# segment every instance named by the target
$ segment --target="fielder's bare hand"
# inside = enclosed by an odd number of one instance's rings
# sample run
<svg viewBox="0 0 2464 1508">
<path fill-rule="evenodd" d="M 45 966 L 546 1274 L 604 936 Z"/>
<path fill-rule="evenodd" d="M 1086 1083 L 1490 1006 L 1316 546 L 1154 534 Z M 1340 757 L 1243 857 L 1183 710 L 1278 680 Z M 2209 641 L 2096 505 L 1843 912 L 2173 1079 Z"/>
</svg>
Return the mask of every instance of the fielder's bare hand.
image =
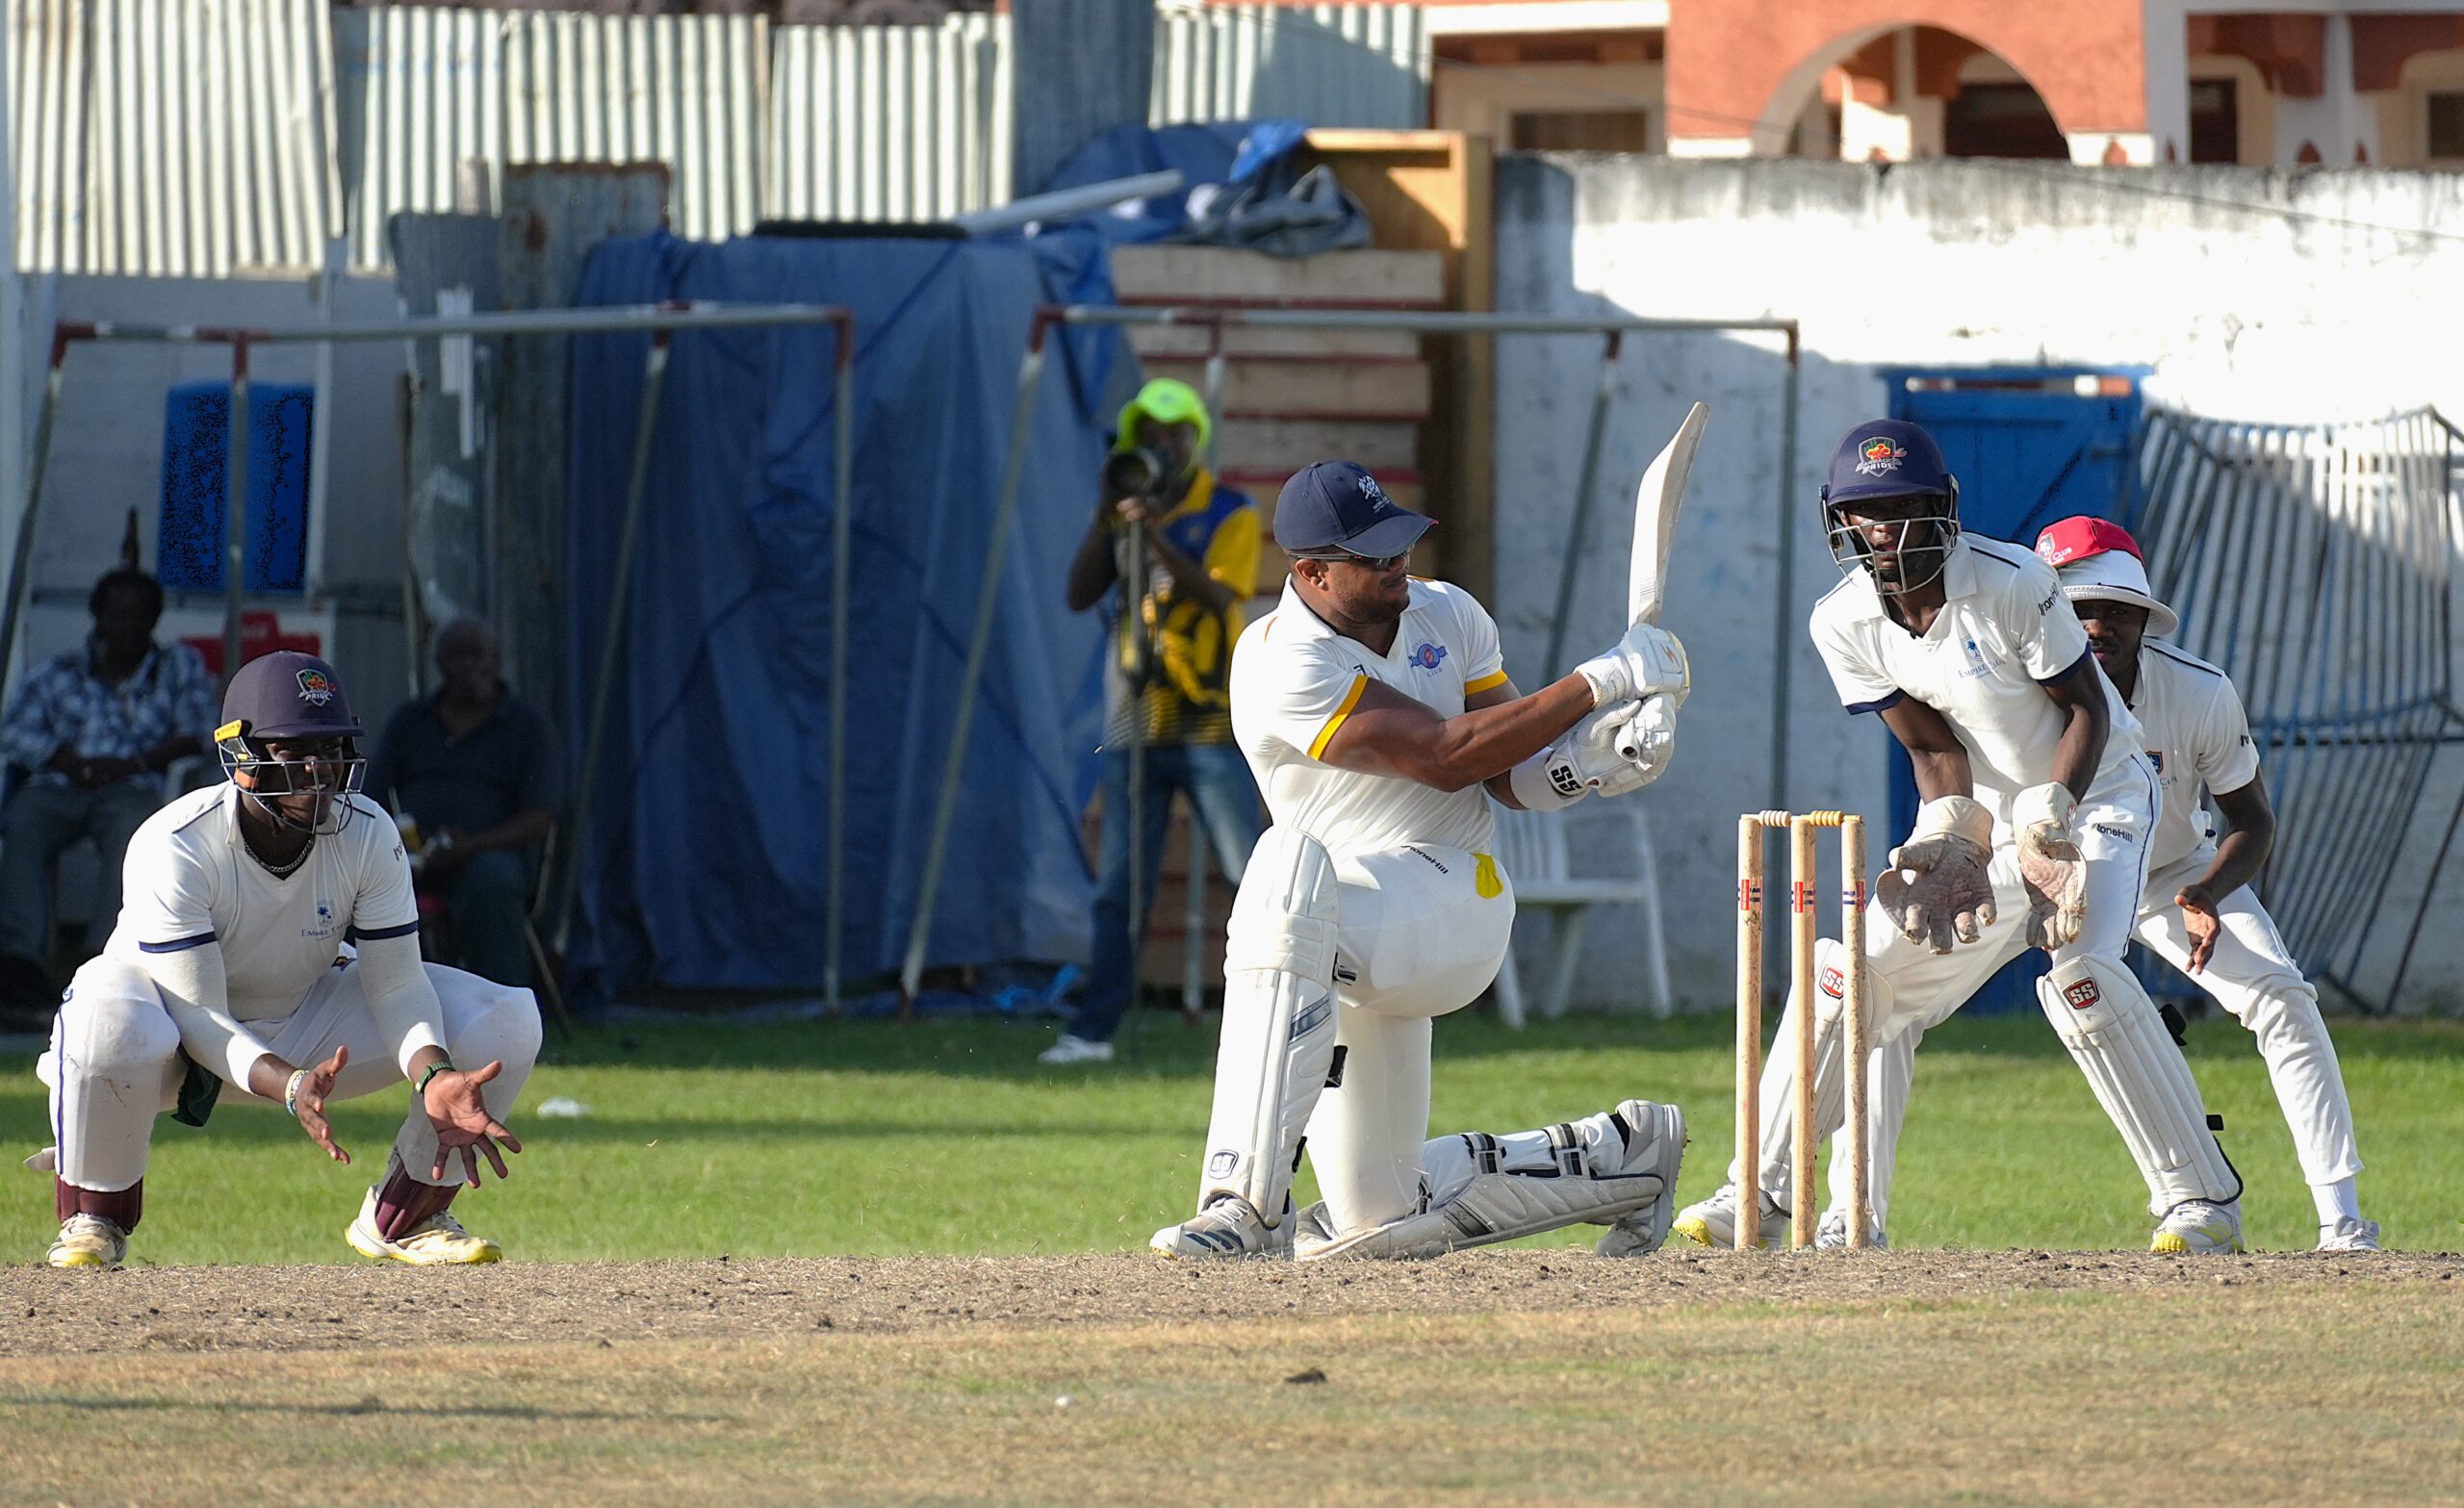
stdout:
<svg viewBox="0 0 2464 1508">
<path fill-rule="evenodd" d="M 348 1060 L 347 1046 L 337 1045 L 332 1056 L 325 1061 L 306 1070 L 300 1079 L 294 1105 L 295 1113 L 302 1129 L 335 1162 L 347 1164 L 351 1162 L 350 1154 L 335 1141 L 324 1108 L 339 1076 Z"/>
<path fill-rule="evenodd" d="M 462 1158 L 462 1178 L 473 1188 L 480 1186 L 479 1160 L 482 1155 L 500 1180 L 510 1176 L 499 1149 L 518 1154 L 522 1149 L 518 1138 L 489 1112 L 481 1096 L 481 1086 L 499 1076 L 502 1062 L 492 1061 L 474 1071 L 446 1070 L 430 1076 L 422 1094 L 422 1105 L 438 1136 L 438 1154 L 429 1175 L 431 1179 L 447 1177 L 449 1165 L 457 1150 Z"/>
<path fill-rule="evenodd" d="M 2214 898 L 2205 885 L 2191 883 L 2177 892 L 2173 902 L 2182 910 L 2184 927 L 2192 943 L 2188 965 L 2189 973 L 2201 974 L 2213 956 L 2220 929 L 2220 921 Z"/>
</svg>

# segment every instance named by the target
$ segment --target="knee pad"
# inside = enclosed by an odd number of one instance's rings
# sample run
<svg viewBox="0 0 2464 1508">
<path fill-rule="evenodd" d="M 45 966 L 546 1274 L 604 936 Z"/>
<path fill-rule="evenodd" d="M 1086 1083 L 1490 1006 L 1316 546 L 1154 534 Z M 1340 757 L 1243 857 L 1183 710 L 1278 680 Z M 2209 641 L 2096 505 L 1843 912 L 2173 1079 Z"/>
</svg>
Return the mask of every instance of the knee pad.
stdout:
<svg viewBox="0 0 2464 1508">
<path fill-rule="evenodd" d="M 1278 826 L 1262 836 L 1244 872 L 1230 916 L 1225 965 L 1225 1000 L 1200 1205 L 1224 1194 L 1245 1197 L 1270 1228 L 1280 1222 L 1300 1153 L 1301 1137 L 1333 1065 L 1335 1047 L 1335 976 L 1340 900 L 1336 868 L 1326 848 L 1296 829 Z"/>
<path fill-rule="evenodd" d="M 2197 1086 L 2179 1048 L 2172 1043 L 2154 1005 L 2135 977 L 2118 961 L 2085 955 L 2057 964 L 2038 984 L 2040 1005 L 2119 1132 L 2148 1185 L 2152 1212 L 2159 1214 L 2193 1197 L 2227 1202 L 2240 1197 L 2241 1181 L 2215 1138 Z"/>
</svg>

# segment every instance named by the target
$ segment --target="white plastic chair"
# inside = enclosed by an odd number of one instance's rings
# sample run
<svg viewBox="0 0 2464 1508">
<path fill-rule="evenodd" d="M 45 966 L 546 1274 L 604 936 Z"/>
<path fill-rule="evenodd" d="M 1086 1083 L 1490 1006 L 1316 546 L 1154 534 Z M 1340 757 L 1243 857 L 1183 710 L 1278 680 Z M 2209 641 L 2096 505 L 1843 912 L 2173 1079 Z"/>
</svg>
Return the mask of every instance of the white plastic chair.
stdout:
<svg viewBox="0 0 2464 1508">
<path fill-rule="evenodd" d="M 1498 856 L 1514 886 L 1519 920 L 1545 911 L 1554 918 L 1554 960 L 1540 1013 L 1553 1020 L 1565 1013 L 1592 910 L 1598 907 L 1632 905 L 1641 907 L 1654 990 L 1648 1007 L 1655 1017 L 1667 1018 L 1673 1004 L 1656 857 L 1644 800 L 1629 798 L 1617 803 L 1618 817 L 1631 835 L 1632 867 L 1629 873 L 1611 877 L 1578 878 L 1571 876 L 1564 816 L 1507 809 L 1497 811 Z M 1520 1029 L 1527 1019 L 1526 999 L 1514 951 L 1510 946 L 1496 984 L 1501 1019 L 1509 1027 Z"/>
</svg>

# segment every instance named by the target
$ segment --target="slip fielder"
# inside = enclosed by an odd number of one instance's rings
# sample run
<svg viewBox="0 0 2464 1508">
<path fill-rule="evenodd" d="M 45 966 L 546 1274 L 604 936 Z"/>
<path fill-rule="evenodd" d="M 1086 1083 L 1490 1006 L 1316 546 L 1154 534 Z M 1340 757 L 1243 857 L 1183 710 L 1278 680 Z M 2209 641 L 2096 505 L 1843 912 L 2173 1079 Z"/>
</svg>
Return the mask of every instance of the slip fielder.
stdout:
<svg viewBox="0 0 2464 1508">
<path fill-rule="evenodd" d="M 2379 1227 L 2361 1215 L 2355 1180 L 2362 1166 L 2340 1064 L 2319 1010 L 2316 988 L 2303 976 L 2248 883 L 2267 861 L 2276 827 L 2242 703 L 2226 673 L 2167 642 L 2179 619 L 2150 589 L 2136 541 L 2117 524 L 2079 516 L 2052 524 L 2037 540 L 2037 553 L 2055 569 L 2103 671 L 2140 722 L 2163 791 L 2163 812 L 2151 840 L 2151 872 L 2133 936 L 2201 987 L 2253 1035 L 2286 1118 L 2317 1210 L 2320 1250 L 2378 1250 Z M 2203 793 L 2225 821 L 2221 839 L 2205 830 Z"/>
<path fill-rule="evenodd" d="M 200 1127 L 218 1103 L 250 1099 L 282 1107 L 334 1162 L 350 1162 L 326 1124 L 325 1105 L 411 1082 L 410 1106 L 383 1177 L 368 1190 L 345 1239 L 363 1255 L 423 1265 L 496 1262 L 500 1248 L 466 1232 L 448 1209 L 464 1178 L 475 1188 L 482 1156 L 500 1177 L 519 1142 L 502 1125 L 537 1056 L 541 1028 L 531 993 L 421 960 L 411 872 L 393 820 L 358 790 L 365 771 L 354 741 L 365 736 L 330 666 L 313 656 L 283 651 L 244 664 L 227 688 L 217 741 L 229 780 L 172 801 L 139 829 L 126 853 L 122 909 L 105 952 L 77 972 L 37 1071 L 49 1088 L 54 1144 L 32 1163 L 54 1171 L 60 1234 L 47 1258 L 57 1267 L 116 1267 L 141 1218 L 149 1142 L 161 1112 Z"/>
<path fill-rule="evenodd" d="M 1688 682 L 1683 649 L 1672 635 L 1638 622 L 1615 647 L 1533 696 L 1520 696 L 1504 672 L 1495 623 L 1466 592 L 1406 575 L 1407 555 L 1432 521 L 1396 506 L 1358 466 L 1322 461 L 1287 483 L 1274 515 L 1275 537 L 1294 561 L 1280 605 L 1243 633 L 1232 666 L 1234 732 L 1274 817 L 1237 891 L 1229 931 L 1223 1024 L 1196 1215 L 1154 1236 L 1155 1249 L 1179 1257 L 1426 1255 L 1586 1222 L 1612 1226 L 1600 1249 L 1615 1256 L 1655 1250 L 1667 1231 L 1685 1131 L 1676 1109 L 1639 1101 L 1544 1130 L 1427 1139 L 1432 1020 L 1472 1003 L 1499 972 L 1515 914 L 1511 879 L 1495 859 L 1490 798 L 1540 811 L 1637 789 L 1664 769 Z M 1324 1202 L 1296 1213 L 1290 1199 L 1305 1135 Z M 1630 762 L 1614 746 L 1630 725 L 1640 734 Z"/>
</svg>

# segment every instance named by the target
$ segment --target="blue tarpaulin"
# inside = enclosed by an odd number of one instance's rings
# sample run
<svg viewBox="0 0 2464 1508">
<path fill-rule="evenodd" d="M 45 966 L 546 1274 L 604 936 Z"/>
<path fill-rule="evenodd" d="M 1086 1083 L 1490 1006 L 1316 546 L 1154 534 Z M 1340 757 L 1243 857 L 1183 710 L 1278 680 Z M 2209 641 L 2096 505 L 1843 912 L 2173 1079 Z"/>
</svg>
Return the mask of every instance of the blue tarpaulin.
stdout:
<svg viewBox="0 0 2464 1508">
<path fill-rule="evenodd" d="M 584 851 L 583 913 L 610 983 L 721 988 L 811 987 L 824 977 L 834 334 L 825 326 L 677 333 L 658 419 L 629 622 Z M 847 787 L 845 971 L 851 982 L 897 968 L 911 918 L 1012 422 L 1020 358 L 1040 302 L 1111 302 L 1110 276 L 1096 238 L 1073 231 L 1023 241 L 748 239 L 711 246 L 662 235 L 609 242 L 592 255 L 576 303 L 600 306 L 674 299 L 848 304 L 858 319 Z M 1118 332 L 1086 330 L 1057 336 L 1033 423 L 1027 469 L 929 954 L 934 964 L 1082 957 L 1092 887 L 1077 833 L 1076 768 L 1100 730 L 1088 684 L 1099 624 L 1063 601 L 1068 563 L 1087 524 L 1110 422 L 1135 375 Z M 573 703 L 564 717 L 578 757 L 607 607 L 650 338 L 629 333 L 575 340 L 568 508 Z"/>
</svg>

